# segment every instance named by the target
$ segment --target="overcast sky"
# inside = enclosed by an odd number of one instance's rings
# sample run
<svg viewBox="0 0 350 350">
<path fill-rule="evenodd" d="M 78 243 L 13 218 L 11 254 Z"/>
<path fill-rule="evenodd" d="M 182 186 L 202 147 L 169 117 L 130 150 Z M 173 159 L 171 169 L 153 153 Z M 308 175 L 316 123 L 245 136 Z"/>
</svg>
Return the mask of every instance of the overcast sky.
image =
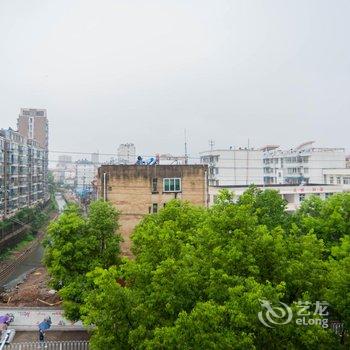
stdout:
<svg viewBox="0 0 350 350">
<path fill-rule="evenodd" d="M 202 150 L 208 149 L 208 140 L 213 139 L 219 148 L 246 145 L 249 137 L 251 145 L 258 147 L 267 144 L 279 144 L 290 147 L 309 140 L 316 140 L 319 146 L 336 146 L 350 148 L 349 136 L 350 126 L 350 0 L 344 0 L 197 0 L 134 0 L 0 0 L 0 105 L 1 127 L 15 126 L 20 107 L 47 108 L 50 125 L 50 146 L 52 150 L 114 153 L 120 143 L 134 142 L 140 154 L 170 153 L 183 154 L 184 129 L 187 129 L 190 155 L 195 155 Z"/>
</svg>

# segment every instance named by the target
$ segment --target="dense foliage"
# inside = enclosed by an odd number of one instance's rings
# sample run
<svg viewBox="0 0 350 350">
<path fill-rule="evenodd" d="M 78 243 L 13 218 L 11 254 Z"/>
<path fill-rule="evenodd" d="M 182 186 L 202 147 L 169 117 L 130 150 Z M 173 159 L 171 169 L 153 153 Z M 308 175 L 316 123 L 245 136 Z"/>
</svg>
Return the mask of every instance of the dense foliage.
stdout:
<svg viewBox="0 0 350 350">
<path fill-rule="evenodd" d="M 270 190 L 264 191 L 251 188 L 236 201 L 227 190 L 222 193 L 213 207 L 208 209 L 197 207 L 181 201 L 172 201 L 157 214 L 148 215 L 137 227 L 132 235 L 134 260 L 125 259 L 119 264 L 108 267 L 100 265 L 93 269 L 93 264 L 69 271 L 65 269 L 56 281 L 64 281 L 64 276 L 72 276 L 72 281 L 79 281 L 83 272 L 90 270 L 86 279 L 86 289 L 79 312 L 85 324 L 95 326 L 91 342 L 92 349 L 339 349 L 344 339 L 320 324 L 298 325 L 294 319 L 287 324 L 268 328 L 259 321 L 258 314 L 262 309 L 261 301 L 266 300 L 277 306 L 280 301 L 290 306 L 296 316 L 300 303 L 329 301 L 330 320 L 339 320 L 348 328 L 350 324 L 350 243 L 349 236 L 350 194 L 341 194 L 323 201 L 315 197 L 304 202 L 300 210 L 293 215 L 286 212 L 286 204 L 278 193 Z M 76 216 L 75 225 L 60 224 L 72 228 L 66 232 L 69 237 L 75 231 L 84 236 L 86 222 L 76 214 L 71 213 Z M 69 258 L 71 250 L 56 253 Z M 308 315 L 305 320 L 316 317 L 321 321 L 322 316 Z"/>
<path fill-rule="evenodd" d="M 51 276 L 51 285 L 59 291 L 64 300 L 64 306 L 66 314 L 71 320 L 78 320 L 80 317 L 80 305 L 83 299 L 84 293 L 88 288 L 88 282 L 86 276 L 88 272 L 94 270 L 96 267 L 105 268 L 115 265 L 119 263 L 119 247 L 120 237 L 116 232 L 118 225 L 118 213 L 109 203 L 101 201 L 96 201 L 90 205 L 88 216 L 84 217 L 77 206 L 73 205 L 68 205 L 61 216 L 49 226 L 47 237 L 44 243 L 45 247 L 44 261 Z"/>
</svg>

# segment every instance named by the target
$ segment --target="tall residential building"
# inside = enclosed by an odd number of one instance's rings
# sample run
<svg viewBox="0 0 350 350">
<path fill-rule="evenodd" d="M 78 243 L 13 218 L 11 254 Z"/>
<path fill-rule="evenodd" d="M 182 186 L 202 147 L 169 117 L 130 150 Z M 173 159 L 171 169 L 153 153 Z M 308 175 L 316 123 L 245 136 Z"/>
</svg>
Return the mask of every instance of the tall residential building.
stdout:
<svg viewBox="0 0 350 350">
<path fill-rule="evenodd" d="M 17 123 L 18 131 L 21 135 L 27 139 L 35 140 L 41 148 L 45 150 L 44 177 L 44 182 L 46 197 L 48 200 L 48 158 L 49 136 L 49 129 L 46 109 L 37 109 L 21 108 Z"/>
<path fill-rule="evenodd" d="M 117 153 L 118 163 L 121 164 L 135 164 L 136 160 L 136 149 L 134 144 L 132 143 L 126 143 L 124 144 L 120 144 L 118 148 Z"/>
<path fill-rule="evenodd" d="M 324 184 L 324 179 L 323 169 L 334 169 L 344 169 L 346 165 L 345 149 L 341 148 L 320 148 L 314 147 L 314 142 L 306 142 L 293 149 L 287 150 L 283 150 L 278 146 L 266 146 L 262 148 L 264 155 L 264 184 Z"/>
<path fill-rule="evenodd" d="M 64 169 L 68 168 L 73 164 L 72 161 L 72 156 L 68 155 L 59 155 L 58 158 L 57 167 L 64 168 Z"/>
<path fill-rule="evenodd" d="M 96 168 L 92 162 L 85 159 L 81 160 L 76 161 L 76 190 L 78 193 L 82 193 L 86 191 L 88 191 L 92 189 L 92 183 L 97 173 L 97 172 Z"/>
<path fill-rule="evenodd" d="M 100 162 L 99 157 L 99 153 L 97 152 L 93 153 L 91 153 L 91 162 L 95 164 L 97 166 L 98 166 Z"/>
<path fill-rule="evenodd" d="M 206 151 L 200 153 L 200 163 L 209 165 L 209 173 L 208 177 L 210 186 L 249 185 L 253 184 L 258 185 L 263 184 L 263 151 L 250 148 L 235 148 L 231 147 L 230 149 L 219 149 Z"/>
<path fill-rule="evenodd" d="M 22 208 L 35 206 L 46 201 L 47 196 L 46 191 L 44 171 L 46 159 L 45 155 L 46 151 L 34 140 L 26 139 L 19 133 L 11 129 L 5 130 L 0 130 L 0 167 L 1 171 L 0 178 L 1 187 L 0 194 L 0 220 L 13 215 Z"/>
</svg>

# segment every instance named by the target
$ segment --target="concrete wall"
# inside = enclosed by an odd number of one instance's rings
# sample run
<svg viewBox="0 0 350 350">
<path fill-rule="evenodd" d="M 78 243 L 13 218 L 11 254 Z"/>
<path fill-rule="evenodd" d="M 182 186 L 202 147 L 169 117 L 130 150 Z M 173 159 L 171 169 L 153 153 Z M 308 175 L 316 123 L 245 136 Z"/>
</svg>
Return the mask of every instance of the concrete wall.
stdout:
<svg viewBox="0 0 350 350">
<path fill-rule="evenodd" d="M 4 315 L 7 313 L 12 313 L 14 316 L 14 321 L 9 328 L 13 328 L 19 330 L 37 330 L 39 323 L 43 321 L 43 319 L 50 316 L 52 321 L 51 330 L 80 330 L 84 329 L 80 321 L 75 323 L 68 320 L 63 317 L 63 310 L 59 309 L 45 308 L 28 308 L 0 307 L 0 315 Z"/>
<path fill-rule="evenodd" d="M 106 175 L 106 199 L 115 205 L 115 206 L 121 213 L 120 219 L 121 231 L 124 241 L 122 245 L 122 250 L 126 253 L 130 253 L 130 234 L 135 227 L 145 215 L 153 211 L 153 205 L 157 204 L 159 211 L 166 203 L 175 198 L 186 200 L 196 205 L 207 206 L 207 165 L 156 165 L 150 166 L 128 165 L 104 165 L 99 168 L 98 179 L 98 194 L 99 198 L 104 198 L 104 172 Z M 167 193 L 163 191 L 163 178 L 181 178 L 181 192 L 175 193 Z M 152 179 L 157 179 L 157 190 L 152 192 Z"/>
</svg>

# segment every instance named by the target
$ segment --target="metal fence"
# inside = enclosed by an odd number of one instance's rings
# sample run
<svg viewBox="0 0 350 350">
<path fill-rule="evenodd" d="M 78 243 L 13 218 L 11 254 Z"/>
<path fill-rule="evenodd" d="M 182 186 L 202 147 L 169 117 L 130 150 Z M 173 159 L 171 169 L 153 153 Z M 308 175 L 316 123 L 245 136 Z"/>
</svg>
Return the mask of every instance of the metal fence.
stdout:
<svg viewBox="0 0 350 350">
<path fill-rule="evenodd" d="M 5 347 L 6 350 L 63 350 L 89 350 L 89 341 L 62 341 L 64 342 L 57 341 L 41 343 L 37 342 L 13 343 L 10 344 Z"/>
</svg>

